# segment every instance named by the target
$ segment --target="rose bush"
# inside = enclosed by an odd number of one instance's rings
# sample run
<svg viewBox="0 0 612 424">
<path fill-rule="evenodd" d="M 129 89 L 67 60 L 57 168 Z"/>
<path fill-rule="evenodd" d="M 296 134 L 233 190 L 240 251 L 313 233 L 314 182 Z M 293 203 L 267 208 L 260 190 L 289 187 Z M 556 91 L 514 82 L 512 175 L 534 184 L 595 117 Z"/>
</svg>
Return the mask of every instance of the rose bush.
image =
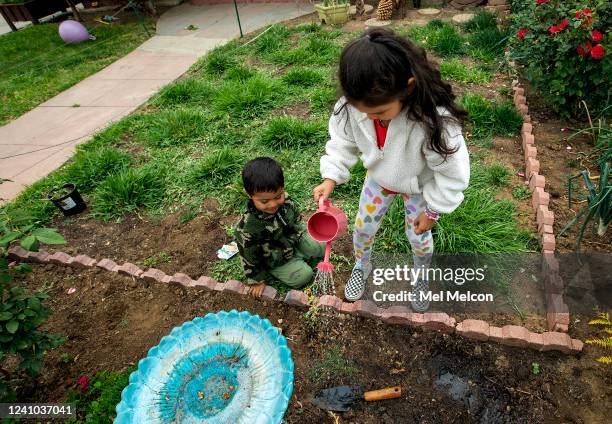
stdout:
<svg viewBox="0 0 612 424">
<path fill-rule="evenodd" d="M 610 30 L 612 23 L 612 3 L 608 0 L 529 0 L 513 2 L 513 14 L 511 20 L 515 35 L 510 44 L 510 55 L 519 66 L 524 77 L 542 94 L 555 112 L 563 116 L 576 115 L 580 110 L 578 105 L 583 99 L 589 106 L 590 110 L 600 114 L 610 103 L 611 98 L 609 81 L 612 74 L 612 47 L 610 43 Z"/>
</svg>

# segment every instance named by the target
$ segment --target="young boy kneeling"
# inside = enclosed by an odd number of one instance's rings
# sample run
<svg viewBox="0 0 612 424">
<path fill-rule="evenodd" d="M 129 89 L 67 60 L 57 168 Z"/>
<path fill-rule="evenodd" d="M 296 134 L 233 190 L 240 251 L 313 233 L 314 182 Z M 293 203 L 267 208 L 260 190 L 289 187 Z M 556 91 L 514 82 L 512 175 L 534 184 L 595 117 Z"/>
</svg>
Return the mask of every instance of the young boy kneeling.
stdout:
<svg viewBox="0 0 612 424">
<path fill-rule="evenodd" d="M 265 283 L 271 276 L 293 288 L 300 288 L 311 282 L 314 274 L 311 266 L 306 261 L 323 258 L 325 246 L 313 240 L 308 233 L 297 208 L 285 192 L 283 170 L 273 158 L 260 157 L 248 162 L 243 169 L 242 176 L 244 188 L 249 197 L 247 211 L 242 217 L 236 229 L 236 238 L 242 263 L 247 279 L 246 284 L 250 286 L 249 294 L 259 298 L 265 287 Z"/>
</svg>

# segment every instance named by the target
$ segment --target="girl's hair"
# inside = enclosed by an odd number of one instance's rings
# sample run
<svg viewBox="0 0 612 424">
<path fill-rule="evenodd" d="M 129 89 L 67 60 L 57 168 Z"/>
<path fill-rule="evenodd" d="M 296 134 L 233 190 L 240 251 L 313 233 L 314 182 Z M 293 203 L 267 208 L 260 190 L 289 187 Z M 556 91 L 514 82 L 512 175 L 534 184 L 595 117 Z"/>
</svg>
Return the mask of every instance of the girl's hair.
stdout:
<svg viewBox="0 0 612 424">
<path fill-rule="evenodd" d="M 442 137 L 444 119 L 437 111 L 437 107 L 447 108 L 455 122 L 462 124 L 467 113 L 453 104 L 455 98 L 451 85 L 442 81 L 438 70 L 428 62 L 425 51 L 407 39 L 385 29 L 370 29 L 360 38 L 351 42 L 343 49 L 340 60 L 339 78 L 343 94 L 348 101 L 333 113 L 338 114 L 346 107 L 347 103 L 362 102 L 372 108 L 398 99 L 407 110 L 408 117 L 424 123 L 429 138 L 428 142 L 429 148 L 445 157 L 457 151 L 449 148 Z M 412 92 L 408 94 L 408 79 L 415 77 L 416 83 Z"/>
</svg>

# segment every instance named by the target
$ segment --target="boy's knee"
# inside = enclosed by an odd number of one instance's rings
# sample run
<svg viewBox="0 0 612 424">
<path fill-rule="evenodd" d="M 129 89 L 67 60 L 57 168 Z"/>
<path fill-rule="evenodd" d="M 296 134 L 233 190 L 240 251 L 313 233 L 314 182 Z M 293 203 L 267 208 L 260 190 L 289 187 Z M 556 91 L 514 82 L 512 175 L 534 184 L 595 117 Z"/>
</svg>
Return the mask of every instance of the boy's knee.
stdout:
<svg viewBox="0 0 612 424">
<path fill-rule="evenodd" d="M 285 277 L 283 282 L 287 285 L 291 287 L 302 287 L 308 284 L 312 279 L 314 275 L 313 271 L 307 263 L 300 261 L 296 266 L 294 270 L 287 275 Z"/>
</svg>

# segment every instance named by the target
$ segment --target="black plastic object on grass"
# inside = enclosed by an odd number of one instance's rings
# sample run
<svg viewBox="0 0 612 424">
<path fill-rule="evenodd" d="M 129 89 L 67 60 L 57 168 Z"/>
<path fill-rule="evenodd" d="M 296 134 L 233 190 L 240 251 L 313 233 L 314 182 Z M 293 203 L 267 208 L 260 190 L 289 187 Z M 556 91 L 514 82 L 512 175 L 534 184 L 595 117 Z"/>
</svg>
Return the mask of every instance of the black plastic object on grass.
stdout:
<svg viewBox="0 0 612 424">
<path fill-rule="evenodd" d="M 87 207 L 84 201 L 78 191 L 75 184 L 69 183 L 58 188 L 54 188 L 47 194 L 50 201 L 62 211 L 65 216 L 71 216 L 83 212 Z"/>
</svg>

